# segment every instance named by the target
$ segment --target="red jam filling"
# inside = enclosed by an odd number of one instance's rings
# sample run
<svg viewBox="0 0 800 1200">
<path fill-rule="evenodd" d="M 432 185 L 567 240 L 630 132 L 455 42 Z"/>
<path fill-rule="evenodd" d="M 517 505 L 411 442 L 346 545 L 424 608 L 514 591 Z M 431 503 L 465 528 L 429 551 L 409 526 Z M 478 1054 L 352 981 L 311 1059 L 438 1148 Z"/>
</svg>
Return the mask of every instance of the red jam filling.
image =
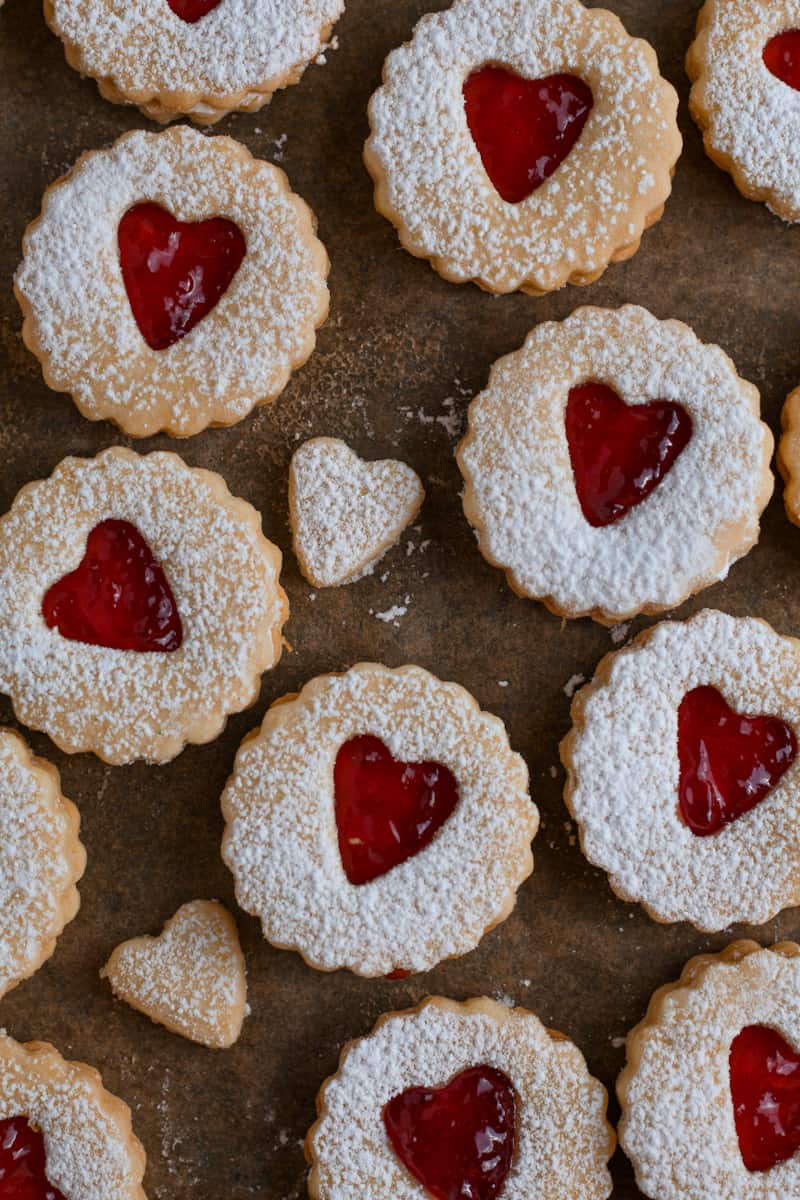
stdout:
<svg viewBox="0 0 800 1200">
<path fill-rule="evenodd" d="M 170 8 L 181 20 L 191 24 L 195 23 L 208 13 L 217 7 L 221 0 L 167 0 Z"/>
<path fill-rule="evenodd" d="M 603 527 L 618 521 L 631 509 L 644 501 L 660 483 L 690 440 L 692 432 L 691 418 L 679 404 L 658 400 L 636 405 L 627 405 L 610 386 L 596 382 L 589 382 L 570 389 L 566 410 L 565 427 L 577 495 L 585 518 L 593 527 Z"/>
<path fill-rule="evenodd" d="M 14 1117 L 0 1121 L 0 1200 L 64 1200 L 62 1193 L 48 1182 L 46 1175 L 46 1159 L 43 1134 L 38 1130 L 34 1129 L 24 1117 Z"/>
<path fill-rule="evenodd" d="M 414 1087 L 398 1095 L 388 1102 L 383 1111 L 384 1126 L 395 1153 L 408 1170 L 436 1200 L 492 1200 L 499 1195 L 511 1166 L 515 1146 L 516 1124 L 516 1097 L 512 1083 L 502 1071 L 485 1065 L 465 1069 L 440 1089 Z"/>
<path fill-rule="evenodd" d="M 692 689 L 684 697 L 678 710 L 679 806 L 684 820 L 694 834 L 701 837 L 714 834 L 758 805 L 768 794 L 792 764 L 797 754 L 797 741 L 793 728 L 777 717 L 741 715 L 733 710 L 714 687 L 703 686 Z"/>
<path fill-rule="evenodd" d="M 800 1148 L 800 1057 L 777 1031 L 765 1026 L 753 1025 L 743 1029 L 732 1043 L 730 1053 L 730 1083 L 737 1135 L 744 1165 L 750 1172 L 764 1172 L 794 1156 Z"/>
<path fill-rule="evenodd" d="M 152 350 L 163 350 L 184 337 L 214 308 L 229 286 L 247 251 L 244 237 L 235 222 L 219 217 L 192 223 L 181 222 L 157 204 L 146 202 L 135 205 L 125 213 L 118 227 L 118 245 L 122 275 L 133 314 L 142 335 Z"/>
<path fill-rule="evenodd" d="M 42 612 L 48 627 L 57 629 L 66 639 L 117 649 L 144 652 L 169 652 L 179 649 L 183 637 L 181 621 L 173 594 L 162 568 L 135 526 L 125 520 L 107 519 L 96 526 L 89 535 L 83 560 L 78 567 L 50 587 L 42 601 Z"/>
<path fill-rule="evenodd" d="M 556 74 L 536 80 L 527 79 L 501 66 L 487 65 L 473 72 L 465 81 L 463 91 L 467 123 L 487 173 L 496 190 L 505 201 L 515 204 L 524 200 L 555 172 L 579 138 L 593 105 L 593 92 L 580 78 L 567 74 Z"/>
<path fill-rule="evenodd" d="M 763 52 L 763 60 L 769 71 L 784 83 L 796 90 L 800 90 L 800 30 L 796 29 L 784 32 L 773 37 L 766 45 Z"/>
<path fill-rule="evenodd" d="M 334 767 L 335 809 L 341 858 L 348 880 L 355 885 L 367 883 L 417 854 L 430 843 L 439 829 L 452 813 L 459 799 L 457 782 L 448 768 L 435 762 L 409 763 L 396 760 L 380 739 L 369 734 L 352 738 L 339 749 Z"/>
</svg>

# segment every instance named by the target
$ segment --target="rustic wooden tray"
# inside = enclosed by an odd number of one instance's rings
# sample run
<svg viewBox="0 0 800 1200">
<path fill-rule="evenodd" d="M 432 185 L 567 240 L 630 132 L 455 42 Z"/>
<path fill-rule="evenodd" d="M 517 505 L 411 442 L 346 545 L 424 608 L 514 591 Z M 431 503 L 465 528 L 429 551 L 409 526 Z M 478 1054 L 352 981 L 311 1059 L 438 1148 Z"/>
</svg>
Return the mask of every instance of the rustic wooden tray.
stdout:
<svg viewBox="0 0 800 1200">
<path fill-rule="evenodd" d="M 400 249 L 393 229 L 375 213 L 360 150 L 367 132 L 366 107 L 388 50 L 407 38 L 422 12 L 446 7 L 446 0 L 349 0 L 335 50 L 260 114 L 232 117 L 216 127 L 282 167 L 316 212 L 332 261 L 332 309 L 315 354 L 277 403 L 229 430 L 210 431 L 181 444 L 154 437 L 136 448 L 175 448 L 191 463 L 222 471 L 232 489 L 262 510 L 266 532 L 286 553 L 284 580 L 293 610 L 286 633 L 295 648 L 264 681 L 259 705 L 234 719 L 215 744 L 187 750 L 168 767 L 109 768 L 89 756 L 65 757 L 39 734 L 29 740 L 62 770 L 64 791 L 80 805 L 89 860 L 79 917 L 67 929 L 51 962 L 2 1001 L 0 1020 L 15 1037 L 51 1039 L 64 1053 L 96 1064 L 110 1088 L 128 1100 L 149 1157 L 147 1192 L 158 1200 L 295 1200 L 306 1194 L 302 1139 L 314 1116 L 314 1096 L 345 1040 L 367 1032 L 381 1012 L 414 1004 L 427 993 L 501 996 L 530 1008 L 578 1041 L 595 1073 L 611 1088 L 623 1061 L 622 1039 L 657 986 L 676 977 L 689 955 L 726 945 L 732 934 L 704 938 L 686 926 L 664 927 L 614 898 L 603 875 L 585 863 L 562 801 L 557 743 L 569 726 L 567 681 L 586 676 L 612 644 L 608 631 L 585 620 L 564 625 L 535 603 L 517 599 L 479 555 L 459 504 L 460 478 L 452 455 L 469 398 L 484 385 L 491 362 L 518 345 L 534 322 L 565 316 L 581 303 L 640 302 L 660 317 L 678 317 L 731 354 L 742 374 L 762 389 L 764 415 L 776 430 L 783 397 L 800 379 L 800 307 L 797 303 L 800 233 L 743 198 L 705 156 L 687 112 L 683 59 L 692 35 L 699 0 L 607 0 L 633 33 L 649 38 L 682 98 L 681 117 L 686 143 L 665 217 L 644 239 L 640 253 L 587 289 L 569 288 L 549 298 L 492 298 L 472 286 L 450 286 Z M 466 957 L 402 982 L 366 982 L 343 972 L 323 976 L 263 942 L 256 920 L 237 914 L 248 963 L 252 1015 L 234 1049 L 212 1053 L 175 1037 L 113 999 L 97 971 L 119 939 L 154 931 L 186 899 L 217 896 L 233 907 L 233 884 L 218 855 L 222 824 L 217 801 L 241 737 L 257 723 L 271 700 L 316 674 L 367 658 L 395 665 L 411 660 L 464 685 L 507 722 L 513 746 L 525 755 L 543 823 L 534 847 L 537 867 L 511 918 Z M 38 211 L 42 191 L 82 153 L 146 122 L 135 110 L 111 106 L 66 66 L 59 42 L 46 30 L 37 0 L 8 0 L 0 16 L 0 88 L 5 116 L 0 134 L 0 512 L 28 479 L 44 476 L 69 452 L 87 455 L 124 440 L 109 424 L 89 425 L 66 397 L 49 392 L 19 337 L 20 316 L 10 288 L 23 230 Z M 288 460 L 297 442 L 316 433 L 342 436 L 368 457 L 396 455 L 415 465 L 429 489 L 419 531 L 411 533 L 371 579 L 312 597 L 291 555 L 286 496 Z M 784 633 L 800 634 L 800 532 L 786 522 L 778 493 L 766 515 L 761 543 L 722 583 L 683 608 L 681 616 L 707 605 L 764 617 Z M 790 911 L 753 934 L 763 942 L 800 936 L 800 916 Z M 638 1197 L 629 1165 L 620 1154 L 614 1162 L 617 1200 Z M 396 604 L 408 610 L 395 624 L 377 618 Z M 1 701 L 0 721 L 14 724 L 9 702 Z"/>
</svg>

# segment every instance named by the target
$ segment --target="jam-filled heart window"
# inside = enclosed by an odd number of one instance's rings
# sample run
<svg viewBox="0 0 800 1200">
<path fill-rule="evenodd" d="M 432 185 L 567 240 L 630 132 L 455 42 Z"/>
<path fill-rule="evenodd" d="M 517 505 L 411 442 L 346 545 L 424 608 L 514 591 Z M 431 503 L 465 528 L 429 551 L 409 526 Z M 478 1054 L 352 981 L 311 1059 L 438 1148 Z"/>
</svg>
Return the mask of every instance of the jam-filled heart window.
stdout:
<svg viewBox="0 0 800 1200">
<path fill-rule="evenodd" d="M 778 34 L 769 40 L 763 51 L 763 61 L 769 71 L 780 80 L 795 90 L 800 90 L 800 29 L 792 29 Z"/>
<path fill-rule="evenodd" d="M 166 0 L 173 13 L 183 21 L 189 24 L 197 23 L 203 17 L 216 8 L 223 0 Z"/>
<path fill-rule="evenodd" d="M 216 217 L 194 222 L 183 222 L 156 203 L 144 202 L 135 205 L 124 214 L 118 228 L 118 246 L 121 271 L 130 306 L 140 332 L 152 350 L 165 350 L 184 337 L 215 308 L 231 284 L 246 254 L 246 240 L 236 223 L 226 218 Z"/>
<path fill-rule="evenodd" d="M 65 1200 L 61 1192 L 51 1184 L 47 1177 L 47 1165 L 43 1133 L 22 1116 L 17 1116 L 0 1121 L 0 1200 Z"/>
<path fill-rule="evenodd" d="M 381 739 L 372 735 L 358 735 L 342 745 L 337 754 L 334 769 L 335 811 L 340 854 L 347 879 L 354 885 L 366 884 L 416 855 L 430 844 L 439 830 L 452 814 L 459 800 L 459 786 L 449 767 L 437 762 L 405 762 L 394 757 Z"/>
<path fill-rule="evenodd" d="M 594 104 L 592 89 L 579 77 L 566 73 L 559 73 L 536 79 L 529 79 L 502 65 L 486 64 L 469 74 L 462 87 L 467 124 L 489 179 L 503 200 L 516 205 L 527 198 L 553 174 L 573 149 L 581 134 Z"/>
<path fill-rule="evenodd" d="M 800 1056 L 777 1030 L 764 1025 L 752 1025 L 744 1028 L 732 1042 L 729 1059 L 731 1097 L 739 1146 L 745 1167 L 751 1172 L 766 1172 L 793 1157 L 800 1149 Z"/>
<path fill-rule="evenodd" d="M 391 1099 L 383 1110 L 383 1122 L 389 1141 L 401 1162 L 435 1200 L 495 1200 L 500 1194 L 511 1167 L 516 1141 L 516 1094 L 512 1082 L 504 1072 L 495 1067 L 483 1064 L 462 1071 L 441 1088 L 412 1087 Z"/>
</svg>

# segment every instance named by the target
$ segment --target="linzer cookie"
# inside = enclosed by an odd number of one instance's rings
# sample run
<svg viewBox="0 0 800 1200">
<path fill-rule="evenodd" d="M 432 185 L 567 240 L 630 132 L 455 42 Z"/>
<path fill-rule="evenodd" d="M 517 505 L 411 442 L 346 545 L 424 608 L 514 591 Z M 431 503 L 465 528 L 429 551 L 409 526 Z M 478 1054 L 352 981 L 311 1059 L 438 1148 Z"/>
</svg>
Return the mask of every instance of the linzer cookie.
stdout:
<svg viewBox="0 0 800 1200">
<path fill-rule="evenodd" d="M 775 214 L 790 222 L 800 221 L 800 2 L 796 0 L 708 0 L 699 13 L 696 39 L 687 56 L 687 71 L 693 82 L 690 98 L 690 110 L 703 135 L 706 152 L 717 165 L 731 174 L 738 189 L 749 199 L 765 202 Z"/>
<path fill-rule="evenodd" d="M 660 75 L 655 50 L 647 43 L 629 36 L 616 15 L 571 0 L 457 0 L 450 9 L 422 17 L 411 41 L 386 59 L 382 85 L 369 104 L 371 131 L 364 157 L 375 183 L 375 207 L 397 227 L 403 246 L 453 282 L 473 281 L 496 294 L 522 289 L 538 295 L 571 283 L 585 284 L 596 280 L 610 263 L 635 254 L 644 230 L 661 217 L 682 143 L 676 121 L 677 93 Z"/>
<path fill-rule="evenodd" d="M 212 124 L 232 111 L 255 112 L 268 102 L 274 92 L 298 81 L 309 63 L 317 57 L 345 6 L 345 0 L 216 0 L 141 0 L 121 7 L 112 0 L 45 0 L 45 18 L 64 44 L 67 60 L 74 69 L 95 79 L 103 96 L 112 102 L 137 105 L 146 116 L 163 123 L 185 115 L 202 124 Z"/>
<path fill-rule="evenodd" d="M 80 901 L 76 885 L 84 871 L 86 856 L 79 837 L 80 820 L 76 807 L 61 794 L 58 770 L 40 758 L 34 757 L 21 737 L 9 729 L 0 729 L 0 996 L 34 973 L 53 952 L 59 935 L 77 913 Z"/>
<path fill-rule="evenodd" d="M 267 712 L 261 728 L 244 739 L 221 803 L 227 826 L 221 852 L 234 877 L 239 905 L 260 918 L 266 939 L 278 946 L 298 950 L 310 965 L 325 971 L 345 967 L 363 976 L 418 972 L 475 948 L 484 933 L 510 916 L 519 887 L 532 871 L 531 841 L 538 828 L 538 812 L 528 796 L 528 774 L 522 758 L 511 751 L 502 721 L 480 710 L 472 696 L 456 684 L 442 682 L 415 665 L 396 669 L 361 663 L 345 673 L 315 678 L 296 696 L 283 697 Z"/>
<path fill-rule="evenodd" d="M 229 425 L 280 394 L 293 371 L 304 363 L 315 346 L 315 331 L 328 314 L 327 253 L 315 234 L 316 220 L 304 201 L 290 191 L 284 172 L 255 158 L 232 138 L 207 137 L 183 126 L 159 135 L 137 131 L 122 136 L 111 148 L 84 154 L 72 171 L 46 190 L 40 215 L 27 229 L 14 287 L 24 316 L 23 339 L 40 361 L 48 386 L 71 394 L 81 413 L 91 420 L 111 419 L 130 435 L 140 437 L 163 431 L 183 438 L 212 425 Z"/>
<path fill-rule="evenodd" d="M 91 459 L 65 458 L 49 478 L 24 486 L 0 526 L 0 689 L 11 696 L 19 721 L 45 732 L 67 753 L 91 751 L 112 764 L 142 758 L 163 763 L 178 754 L 186 742 L 205 743 L 219 735 L 229 714 L 247 707 L 258 695 L 261 674 L 278 661 L 288 606 L 279 581 L 281 554 L 262 534 L 259 514 L 247 503 L 232 496 L 218 474 L 188 467 L 176 454 L 155 453 L 145 457 L 115 447 Z"/>
<path fill-rule="evenodd" d="M 692 594 L 726 577 L 730 566 L 759 540 L 759 517 L 774 488 L 769 465 L 774 439 L 759 417 L 759 395 L 718 346 L 702 344 L 688 327 L 676 321 L 659 321 L 643 308 L 628 305 L 616 311 L 581 307 L 564 322 L 537 325 L 521 349 L 495 363 L 486 389 L 469 407 L 468 431 L 456 454 L 466 485 L 462 502 L 485 559 L 503 569 L 517 594 L 541 600 L 552 612 L 568 617 L 588 616 L 611 626 L 640 612 L 656 613 L 676 606 Z"/>
<path fill-rule="evenodd" d="M 653 918 L 663 922 L 689 921 L 704 931 L 719 931 L 736 922 L 763 924 L 784 908 L 800 904 L 800 829 L 796 817 L 800 795 L 797 752 L 800 729 L 800 641 L 778 635 L 764 622 L 706 610 L 685 623 L 663 622 L 601 661 L 593 681 L 576 694 L 572 704 L 573 728 L 560 747 L 567 774 L 565 800 L 579 827 L 582 849 L 589 860 L 607 871 L 612 888 L 624 899 L 641 902 Z"/>
<path fill-rule="evenodd" d="M 99 1072 L 83 1063 L 66 1061 L 49 1043 L 33 1042 L 21 1045 L 4 1034 L 0 1035 L 0 1178 L 5 1196 L 46 1200 L 146 1200 L 142 1185 L 146 1154 L 132 1130 L 129 1106 L 103 1088 Z"/>
<path fill-rule="evenodd" d="M 414 1009 L 383 1015 L 370 1035 L 346 1045 L 336 1074 L 325 1083 L 317 1097 L 318 1119 L 305 1141 L 310 1165 L 309 1194 L 315 1200 L 378 1195 L 399 1200 L 452 1200 L 457 1197 L 492 1200 L 606 1200 L 613 1188 L 607 1165 L 616 1140 L 606 1117 L 607 1096 L 604 1087 L 589 1074 L 583 1055 L 567 1037 L 545 1028 L 533 1013 L 482 998 L 461 1003 L 433 996 Z"/>
<path fill-rule="evenodd" d="M 700 1196 L 722 1200 L 788 1200 L 800 1192 L 800 946 L 786 941 L 765 949 L 750 941 L 738 941 L 718 955 L 706 955 L 690 960 L 678 981 L 655 992 L 644 1020 L 627 1037 L 627 1064 L 616 1085 L 622 1110 L 619 1132 L 622 1147 L 633 1163 L 640 1190 L 653 1200 L 697 1200 Z"/>
<path fill-rule="evenodd" d="M 337 439 L 320 437 L 308 441 L 293 454 L 289 478 L 289 505 L 295 552 L 304 576 L 315 587 L 332 587 L 352 582 L 371 571 L 417 515 L 425 494 L 418 475 L 406 464 L 392 460 L 365 463 L 344 442 Z"/>
<path fill-rule="evenodd" d="M 210 1048 L 227 1048 L 238 1039 L 246 1011 L 246 985 L 245 966 L 234 921 L 225 908 L 216 901 L 195 900 L 184 905 L 167 921 L 159 937 L 138 936 L 117 946 L 100 975 L 108 979 L 115 995 L 171 1031 Z"/>
<path fill-rule="evenodd" d="M 784 405 L 782 412 L 782 425 L 783 433 L 779 443 L 777 458 L 777 464 L 785 484 L 784 503 L 788 518 L 796 525 L 800 525 L 800 386 L 791 392 Z"/>
</svg>

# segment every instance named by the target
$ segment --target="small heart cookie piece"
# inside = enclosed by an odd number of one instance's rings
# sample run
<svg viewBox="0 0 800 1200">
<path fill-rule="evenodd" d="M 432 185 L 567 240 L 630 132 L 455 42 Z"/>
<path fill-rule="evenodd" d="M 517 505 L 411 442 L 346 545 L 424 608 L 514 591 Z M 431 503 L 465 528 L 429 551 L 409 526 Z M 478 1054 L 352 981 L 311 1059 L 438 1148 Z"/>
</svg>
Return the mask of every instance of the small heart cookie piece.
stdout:
<svg viewBox="0 0 800 1200">
<path fill-rule="evenodd" d="M 333 587 L 353 582 L 369 572 L 415 518 L 426 495 L 419 477 L 406 464 L 393 460 L 364 462 L 341 440 L 322 437 L 309 440 L 294 453 L 290 469 L 289 502 L 295 552 L 303 575 L 314 587 Z"/>
<path fill-rule="evenodd" d="M 131 939 L 117 946 L 100 974 L 109 981 L 116 996 L 173 1032 L 211 1048 L 230 1047 L 239 1036 L 246 1011 L 246 985 L 245 966 L 234 919 L 218 901 L 195 900 L 182 906 L 166 923 L 159 937 L 142 936 Z"/>
</svg>

